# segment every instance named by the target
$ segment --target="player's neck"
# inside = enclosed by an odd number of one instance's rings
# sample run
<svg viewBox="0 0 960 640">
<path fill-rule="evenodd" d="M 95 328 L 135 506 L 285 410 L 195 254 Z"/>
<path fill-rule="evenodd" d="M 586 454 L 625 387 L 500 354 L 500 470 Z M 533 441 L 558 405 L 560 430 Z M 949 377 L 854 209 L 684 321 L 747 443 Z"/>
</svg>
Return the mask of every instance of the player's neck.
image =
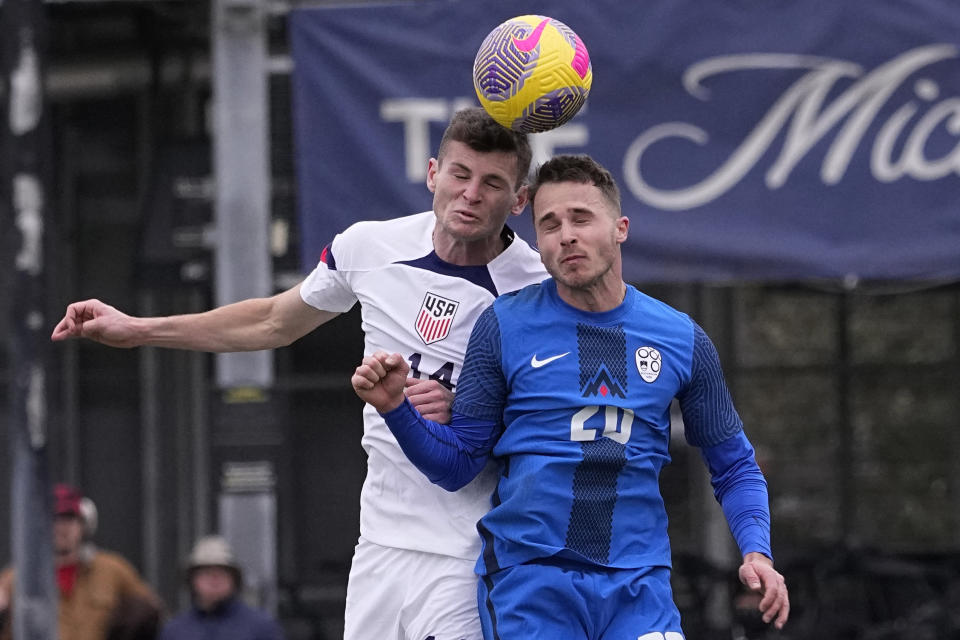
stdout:
<svg viewBox="0 0 960 640">
<path fill-rule="evenodd" d="M 460 266 L 471 266 L 486 265 L 503 252 L 506 247 L 503 238 L 499 235 L 470 241 L 453 238 L 446 234 L 435 232 L 433 238 L 434 249 L 440 259 L 448 263 Z"/>
<path fill-rule="evenodd" d="M 571 306 L 581 310 L 595 313 L 609 311 L 616 308 L 623 302 L 626 292 L 626 286 L 621 277 L 604 277 L 584 287 L 572 287 L 565 285 L 560 281 L 556 281 L 557 293 L 562 300 Z"/>
</svg>

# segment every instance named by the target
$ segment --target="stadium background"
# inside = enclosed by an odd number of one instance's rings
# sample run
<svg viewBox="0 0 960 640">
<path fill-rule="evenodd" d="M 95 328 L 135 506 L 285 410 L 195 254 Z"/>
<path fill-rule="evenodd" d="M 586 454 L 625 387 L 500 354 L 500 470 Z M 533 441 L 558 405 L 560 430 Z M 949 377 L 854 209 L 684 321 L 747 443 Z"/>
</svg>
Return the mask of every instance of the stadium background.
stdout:
<svg viewBox="0 0 960 640">
<path fill-rule="evenodd" d="M 777 562 L 790 581 L 795 615 L 783 638 L 960 638 L 960 395 L 960 286 L 957 282 L 819 281 L 672 283 L 635 281 L 640 288 L 692 314 L 716 341 L 735 400 L 769 479 Z M 337 638 L 346 573 L 357 532 L 359 490 L 364 473 L 359 404 L 347 382 L 363 348 L 356 309 L 274 356 L 275 378 L 269 392 L 225 392 L 215 386 L 211 355 L 149 349 L 122 351 L 78 341 L 50 348 L 49 418 L 51 475 L 81 485 L 101 510 L 98 542 L 131 558 L 174 610 L 184 601 L 179 565 L 196 536 L 217 527 L 231 496 L 256 494 L 256 512 L 275 536 L 272 554 L 250 558 L 268 574 L 253 597 L 276 609 L 294 638 Z M 96 296 L 130 313 L 163 314 L 203 310 L 214 301 L 211 251 L 203 232 L 211 221 L 210 4 L 197 0 L 48 1 L 49 38 L 47 66 L 52 166 L 48 288 L 50 326 L 68 301 Z M 739 622 L 727 603 L 735 590 L 728 574 L 737 561 L 695 452 L 679 447 L 663 481 L 677 562 L 677 593 L 692 638 L 736 637 Z M 271 243 L 274 287 L 282 290 L 302 277 L 287 16 L 296 3 L 265 2 L 271 65 L 268 85 Z M 8 276 L 0 280 L 0 332 L 6 335 L 14 308 Z M 0 531 L 9 531 L 10 475 L 0 473 Z M 8 416 L 9 347 L 0 347 L 0 401 Z M 11 447 L 0 446 L 0 466 L 9 470 Z M 10 558 L 9 537 L 0 533 L 0 558 Z M 950 183 L 960 203 L 956 174 Z"/>
</svg>

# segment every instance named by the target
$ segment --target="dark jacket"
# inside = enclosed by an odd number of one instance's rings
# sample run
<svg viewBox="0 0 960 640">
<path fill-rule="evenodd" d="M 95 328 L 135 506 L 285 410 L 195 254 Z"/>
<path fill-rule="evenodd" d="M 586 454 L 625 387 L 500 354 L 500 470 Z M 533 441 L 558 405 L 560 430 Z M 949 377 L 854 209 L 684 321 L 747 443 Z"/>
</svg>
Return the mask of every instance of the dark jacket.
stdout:
<svg viewBox="0 0 960 640">
<path fill-rule="evenodd" d="M 160 640 L 283 640 L 284 636 L 281 628 L 277 622 L 266 613 L 250 607 L 237 597 L 226 601 L 210 612 L 205 612 L 193 607 L 170 620 L 162 629 Z"/>
</svg>

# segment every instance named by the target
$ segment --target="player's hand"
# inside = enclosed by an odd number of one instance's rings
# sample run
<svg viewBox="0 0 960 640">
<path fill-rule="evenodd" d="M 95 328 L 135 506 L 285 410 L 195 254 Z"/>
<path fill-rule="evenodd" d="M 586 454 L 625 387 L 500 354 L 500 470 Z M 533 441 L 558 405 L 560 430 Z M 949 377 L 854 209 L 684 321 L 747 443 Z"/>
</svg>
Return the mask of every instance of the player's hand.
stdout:
<svg viewBox="0 0 960 640">
<path fill-rule="evenodd" d="M 772 560 L 760 553 L 752 552 L 745 555 L 743 563 L 739 569 L 739 579 L 751 591 L 763 595 L 758 606 L 765 623 L 773 622 L 776 629 L 782 629 L 788 618 L 790 609 L 788 591 L 783 576 L 774 569 Z"/>
<path fill-rule="evenodd" d="M 422 380 L 415 378 L 406 378 L 404 393 L 407 398 L 424 418 L 443 424 L 449 424 L 451 417 L 451 408 L 454 397 L 454 393 L 444 386 L 437 380 Z"/>
<path fill-rule="evenodd" d="M 377 351 L 373 355 L 364 357 L 360 366 L 357 367 L 351 379 L 351 383 L 355 391 L 360 398 L 371 405 L 380 413 L 385 413 L 398 407 L 404 401 L 404 389 L 409 370 L 409 366 L 400 354 L 388 354 L 383 351 Z"/>
<path fill-rule="evenodd" d="M 96 299 L 71 303 L 67 308 L 63 319 L 56 325 L 51 336 L 52 341 L 61 341 L 70 338 L 87 338 L 109 346 L 127 348 L 140 345 L 134 326 L 134 318 Z"/>
</svg>

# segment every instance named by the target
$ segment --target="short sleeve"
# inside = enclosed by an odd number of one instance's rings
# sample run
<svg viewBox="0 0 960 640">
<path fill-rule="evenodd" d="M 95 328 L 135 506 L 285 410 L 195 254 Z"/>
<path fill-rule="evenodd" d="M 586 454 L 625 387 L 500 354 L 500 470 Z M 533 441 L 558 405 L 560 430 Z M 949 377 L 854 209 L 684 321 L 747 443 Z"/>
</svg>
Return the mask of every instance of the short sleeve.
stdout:
<svg viewBox="0 0 960 640">
<path fill-rule="evenodd" d="M 350 241 L 342 234 L 337 236 L 332 244 L 325 247 L 321 255 L 321 259 L 316 267 L 301 284 L 300 291 L 301 297 L 306 304 L 321 310 L 335 312 L 345 312 L 351 309 L 358 300 L 349 281 L 350 272 L 337 267 L 336 255 L 341 244 Z"/>
</svg>

